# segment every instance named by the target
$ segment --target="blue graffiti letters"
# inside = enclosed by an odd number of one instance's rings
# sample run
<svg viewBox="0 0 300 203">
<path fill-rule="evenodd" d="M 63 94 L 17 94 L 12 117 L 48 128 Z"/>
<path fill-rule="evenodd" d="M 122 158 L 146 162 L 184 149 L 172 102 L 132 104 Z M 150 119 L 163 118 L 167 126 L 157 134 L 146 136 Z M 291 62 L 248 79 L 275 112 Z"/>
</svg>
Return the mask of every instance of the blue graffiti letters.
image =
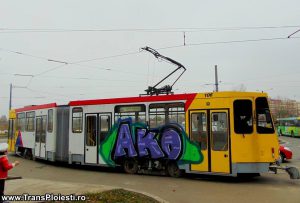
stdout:
<svg viewBox="0 0 300 203">
<path fill-rule="evenodd" d="M 130 129 L 128 124 L 122 124 L 119 129 L 117 141 L 116 148 L 114 156 L 117 157 L 123 156 L 126 155 L 125 149 L 129 150 L 128 151 L 128 155 L 129 157 L 133 157 L 137 156 L 137 153 L 134 147 L 133 142 L 131 136 Z"/>
<path fill-rule="evenodd" d="M 203 160 L 203 155 L 201 152 L 200 146 L 189 139 L 188 136 L 182 127 L 176 123 L 171 123 L 163 125 L 157 128 L 151 128 L 145 123 L 137 122 L 133 123 L 131 118 L 120 119 L 120 117 L 111 129 L 106 139 L 100 143 L 99 152 L 102 158 L 108 165 L 115 166 L 118 164 L 122 164 L 125 158 L 131 158 L 138 159 L 141 165 L 146 167 L 148 159 L 152 159 L 160 161 L 173 160 L 177 162 L 177 164 L 200 164 Z"/>
<path fill-rule="evenodd" d="M 172 129 L 168 129 L 163 132 L 161 140 L 161 144 L 162 148 L 166 154 L 167 154 L 169 159 L 176 160 L 180 154 L 181 150 L 181 141 L 180 136 L 178 132 Z"/>
<path fill-rule="evenodd" d="M 158 144 L 157 140 L 155 138 L 154 140 L 155 134 L 151 132 L 146 133 L 146 130 L 144 129 L 138 129 L 137 132 L 137 139 L 139 155 L 141 156 L 141 157 L 149 155 L 148 154 L 147 148 L 150 151 L 151 157 L 155 159 L 159 158 L 164 157 L 164 155 Z"/>
<path fill-rule="evenodd" d="M 181 134 L 174 129 L 174 127 L 168 127 L 163 129 L 150 130 L 145 126 L 133 127 L 135 128 L 131 129 L 131 122 L 120 122 L 119 129 L 117 136 L 117 142 L 116 142 L 114 158 L 126 156 L 131 157 L 148 157 L 153 159 L 164 158 L 173 160 L 177 160 L 182 151 L 182 145 Z"/>
</svg>

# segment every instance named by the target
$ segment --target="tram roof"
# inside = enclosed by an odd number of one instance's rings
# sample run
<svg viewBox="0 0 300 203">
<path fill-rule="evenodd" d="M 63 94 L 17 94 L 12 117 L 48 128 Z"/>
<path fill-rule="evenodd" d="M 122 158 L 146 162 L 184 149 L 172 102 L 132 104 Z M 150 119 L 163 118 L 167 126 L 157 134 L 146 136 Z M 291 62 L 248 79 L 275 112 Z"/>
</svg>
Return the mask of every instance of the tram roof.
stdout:
<svg viewBox="0 0 300 203">
<path fill-rule="evenodd" d="M 226 91 L 221 92 L 196 93 L 174 94 L 170 95 L 160 95 L 132 97 L 101 99 L 79 100 L 70 101 L 67 106 L 81 106 L 90 105 L 111 104 L 134 103 L 148 102 L 152 102 L 182 100 L 187 100 L 187 107 L 191 103 L 193 99 L 197 98 L 201 99 L 202 98 L 211 98 L 232 97 L 230 98 L 237 97 L 235 98 L 242 97 L 248 97 L 267 96 L 267 93 L 251 92 L 246 92 Z M 14 109 L 16 113 L 20 112 L 51 108 L 59 106 L 55 103 L 49 103 L 47 104 L 27 106 L 22 108 Z"/>
<path fill-rule="evenodd" d="M 195 93 L 190 93 L 188 94 L 179 94 L 167 95 L 149 96 L 131 97 L 117 98 L 103 99 L 83 100 L 71 101 L 69 102 L 69 106 L 78 106 L 91 105 L 108 104 L 127 103 L 149 102 L 161 101 L 178 100 L 193 100 L 197 94 Z"/>
<path fill-rule="evenodd" d="M 129 103 L 150 102 L 166 101 L 177 100 L 189 100 L 191 101 L 197 97 L 198 98 L 207 98 L 207 95 L 211 95 L 209 97 L 213 98 L 230 97 L 246 97 L 267 96 L 267 94 L 266 93 L 254 92 L 244 92 L 228 91 L 224 91 L 222 92 L 218 92 L 196 93 L 177 94 L 169 95 L 160 95 L 133 97 L 116 98 L 104 99 L 80 100 L 70 101 L 68 105 L 71 106 L 80 106 L 91 105 L 108 104 Z"/>
<path fill-rule="evenodd" d="M 48 103 L 50 104 L 35 105 L 30 106 L 26 106 L 22 108 L 15 109 L 16 112 L 31 111 L 33 110 L 44 109 L 56 107 L 58 105 L 55 103 Z"/>
</svg>

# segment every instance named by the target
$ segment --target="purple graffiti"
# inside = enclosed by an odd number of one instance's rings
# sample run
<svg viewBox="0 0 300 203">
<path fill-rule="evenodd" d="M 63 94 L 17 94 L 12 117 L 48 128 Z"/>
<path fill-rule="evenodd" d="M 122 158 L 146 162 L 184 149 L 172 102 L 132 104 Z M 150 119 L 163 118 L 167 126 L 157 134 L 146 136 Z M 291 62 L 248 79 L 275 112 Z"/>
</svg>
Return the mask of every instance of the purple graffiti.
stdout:
<svg viewBox="0 0 300 203">
<path fill-rule="evenodd" d="M 164 157 L 164 155 L 158 144 L 157 140 L 153 137 L 155 137 L 155 134 L 151 132 L 150 132 L 146 134 L 146 130 L 144 129 L 138 129 L 137 134 L 137 139 L 139 155 L 142 157 L 148 155 L 148 149 L 150 152 L 151 157 L 155 159 L 159 158 Z"/>
<path fill-rule="evenodd" d="M 137 128 L 134 136 L 132 136 L 130 128 L 130 123 L 121 123 L 118 131 L 117 140 L 114 157 L 120 157 L 124 156 L 133 157 L 138 157 L 136 156 L 143 157 L 148 156 L 151 158 L 156 159 L 161 158 L 165 158 L 173 160 L 177 160 L 181 154 L 182 148 L 181 134 L 172 127 L 163 129 L 161 136 L 157 136 L 156 132 L 152 132 L 144 128 Z M 136 138 L 136 145 L 134 145 L 133 138 Z M 160 137 L 160 141 L 157 140 L 156 137 Z"/>
<path fill-rule="evenodd" d="M 176 160 L 180 154 L 181 150 L 181 141 L 180 136 L 177 131 L 176 131 L 172 129 L 168 129 L 164 131 L 161 140 L 161 144 L 162 148 L 167 155 L 169 159 Z"/>
<path fill-rule="evenodd" d="M 122 124 L 120 127 L 117 140 L 116 148 L 114 156 L 117 157 L 123 156 L 126 155 L 125 149 L 129 150 L 128 151 L 128 155 L 129 157 L 133 157 L 137 156 L 137 153 L 134 147 L 130 131 L 129 126 L 128 124 Z"/>
</svg>

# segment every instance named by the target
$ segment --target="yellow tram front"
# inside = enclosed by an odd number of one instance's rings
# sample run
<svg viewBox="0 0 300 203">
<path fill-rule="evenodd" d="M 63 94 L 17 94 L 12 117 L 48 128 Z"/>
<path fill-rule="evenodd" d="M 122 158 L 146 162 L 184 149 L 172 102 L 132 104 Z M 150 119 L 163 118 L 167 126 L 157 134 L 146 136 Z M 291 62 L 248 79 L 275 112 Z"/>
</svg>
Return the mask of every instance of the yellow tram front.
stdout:
<svg viewBox="0 0 300 203">
<path fill-rule="evenodd" d="M 278 158 L 279 143 L 274 127 L 268 104 L 267 94 L 263 93 L 235 92 L 213 92 L 215 93 L 198 94 L 190 106 L 187 113 L 188 114 L 186 122 L 188 126 L 190 139 L 200 144 L 202 153 L 204 157 L 203 163 L 197 164 L 192 164 L 190 168 L 191 172 L 202 173 L 210 173 L 234 175 L 249 173 L 254 174 L 268 172 L 270 164 L 275 162 Z"/>
</svg>

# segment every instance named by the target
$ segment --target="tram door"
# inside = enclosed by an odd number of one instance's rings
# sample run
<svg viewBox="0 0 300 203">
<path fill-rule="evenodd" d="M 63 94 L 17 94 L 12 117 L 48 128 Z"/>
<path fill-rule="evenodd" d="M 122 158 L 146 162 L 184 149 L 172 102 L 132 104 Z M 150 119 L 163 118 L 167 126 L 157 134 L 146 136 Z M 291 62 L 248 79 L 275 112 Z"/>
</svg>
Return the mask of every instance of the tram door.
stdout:
<svg viewBox="0 0 300 203">
<path fill-rule="evenodd" d="M 200 164 L 192 164 L 191 166 L 191 170 L 196 171 L 200 171 L 207 172 L 209 171 L 210 155 L 209 157 L 210 152 L 209 147 L 209 128 L 208 115 L 206 110 L 202 110 L 204 111 L 192 111 L 190 114 L 190 139 L 195 142 L 199 144 L 204 158 L 202 163 Z"/>
<path fill-rule="evenodd" d="M 97 133 L 98 135 L 97 128 L 97 114 L 87 114 L 85 118 L 85 163 L 91 163 L 96 164 L 97 162 Z"/>
<path fill-rule="evenodd" d="M 228 110 L 198 110 L 196 111 L 190 111 L 190 136 L 191 140 L 195 141 L 200 145 L 201 151 L 204 157 L 203 162 L 199 164 L 191 164 L 191 171 L 207 172 L 226 173 L 230 173 L 230 156 L 229 133 L 228 114 Z"/>
<path fill-rule="evenodd" d="M 99 132 L 98 135 L 98 149 L 100 148 L 100 144 L 104 141 L 111 127 L 111 115 L 109 114 L 99 114 L 98 119 Z M 105 162 L 102 158 L 98 150 L 98 163 L 101 164 L 105 164 Z"/>
<path fill-rule="evenodd" d="M 46 130 L 47 116 L 37 116 L 36 119 L 36 124 L 35 141 L 35 156 L 38 157 L 42 158 L 46 158 Z"/>
<path fill-rule="evenodd" d="M 111 115 L 109 114 L 87 114 L 85 118 L 85 124 L 86 122 L 85 129 L 85 163 L 92 164 L 105 164 L 105 163 L 102 159 L 99 153 L 99 148 L 101 143 L 106 137 L 111 125 Z"/>
<path fill-rule="evenodd" d="M 230 155 L 229 132 L 228 115 L 228 111 L 226 110 L 212 110 L 214 111 L 210 111 L 211 135 L 211 171 L 213 172 L 230 173 L 230 159 L 231 161 Z"/>
</svg>

